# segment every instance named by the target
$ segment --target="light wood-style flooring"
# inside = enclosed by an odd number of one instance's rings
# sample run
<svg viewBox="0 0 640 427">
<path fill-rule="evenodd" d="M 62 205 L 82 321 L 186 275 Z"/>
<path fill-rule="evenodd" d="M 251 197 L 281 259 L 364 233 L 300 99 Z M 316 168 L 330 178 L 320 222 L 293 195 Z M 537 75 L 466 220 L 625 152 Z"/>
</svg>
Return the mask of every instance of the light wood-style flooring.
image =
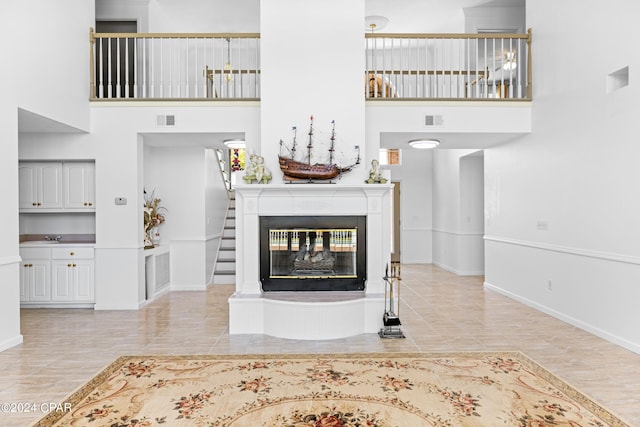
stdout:
<svg viewBox="0 0 640 427">
<path fill-rule="evenodd" d="M 460 277 L 430 265 L 403 265 L 400 316 L 406 339 L 380 339 L 375 333 L 345 339 L 322 341 L 293 341 L 258 335 L 228 335 L 228 298 L 234 286 L 217 285 L 203 292 L 170 292 L 136 311 L 96 311 L 84 309 L 22 309 L 22 332 L 25 343 L 0 353 L 0 402 L 30 402 L 34 403 L 59 402 L 120 355 L 132 354 L 224 354 L 385 352 L 488 351 L 521 351 L 634 426 L 640 426 L 640 356 L 489 290 L 484 289 L 482 276 Z M 0 426 L 24 426 L 41 417 L 43 413 L 9 414 L 0 412 Z"/>
</svg>

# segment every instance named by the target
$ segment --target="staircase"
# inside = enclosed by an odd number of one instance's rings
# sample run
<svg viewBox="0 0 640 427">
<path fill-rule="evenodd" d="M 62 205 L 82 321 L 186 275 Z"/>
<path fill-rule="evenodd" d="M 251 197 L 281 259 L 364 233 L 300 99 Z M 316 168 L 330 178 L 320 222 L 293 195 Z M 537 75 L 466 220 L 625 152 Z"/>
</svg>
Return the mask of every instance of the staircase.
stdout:
<svg viewBox="0 0 640 427">
<path fill-rule="evenodd" d="M 235 244 L 235 197 L 232 193 L 227 211 L 224 228 L 219 247 L 214 270 L 213 284 L 235 284 L 236 261 Z"/>
</svg>

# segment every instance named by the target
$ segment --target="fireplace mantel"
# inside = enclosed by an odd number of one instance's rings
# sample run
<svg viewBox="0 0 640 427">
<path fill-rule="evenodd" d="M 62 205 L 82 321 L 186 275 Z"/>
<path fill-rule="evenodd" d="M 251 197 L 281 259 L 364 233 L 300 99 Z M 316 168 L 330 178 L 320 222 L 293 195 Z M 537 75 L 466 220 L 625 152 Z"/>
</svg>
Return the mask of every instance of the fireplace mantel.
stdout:
<svg viewBox="0 0 640 427">
<path fill-rule="evenodd" d="M 377 333 L 381 326 L 384 309 L 384 268 L 390 261 L 391 237 L 391 184 L 356 185 L 342 184 L 306 184 L 246 184 L 236 186 L 236 292 L 229 298 L 230 312 L 230 334 L 266 334 L 285 338 L 306 339 L 324 339 L 339 338 L 365 333 Z M 357 297 L 350 296 L 346 298 L 337 292 L 334 298 L 319 290 L 317 298 L 311 293 L 305 292 L 297 298 L 289 293 L 280 299 L 277 292 L 270 292 L 268 298 L 263 294 L 259 277 L 259 224 L 261 216 L 367 216 L 367 281 L 365 290 Z"/>
</svg>

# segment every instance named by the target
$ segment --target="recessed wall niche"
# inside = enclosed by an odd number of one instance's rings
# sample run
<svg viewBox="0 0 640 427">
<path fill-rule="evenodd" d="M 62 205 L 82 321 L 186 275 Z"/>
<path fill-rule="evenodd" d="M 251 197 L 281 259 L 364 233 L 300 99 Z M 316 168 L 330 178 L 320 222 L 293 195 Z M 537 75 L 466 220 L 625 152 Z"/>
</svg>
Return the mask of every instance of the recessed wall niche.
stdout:
<svg viewBox="0 0 640 427">
<path fill-rule="evenodd" d="M 629 85 L 629 67 L 627 66 L 609 74 L 607 78 L 607 93 L 611 93 L 621 88 Z"/>
</svg>

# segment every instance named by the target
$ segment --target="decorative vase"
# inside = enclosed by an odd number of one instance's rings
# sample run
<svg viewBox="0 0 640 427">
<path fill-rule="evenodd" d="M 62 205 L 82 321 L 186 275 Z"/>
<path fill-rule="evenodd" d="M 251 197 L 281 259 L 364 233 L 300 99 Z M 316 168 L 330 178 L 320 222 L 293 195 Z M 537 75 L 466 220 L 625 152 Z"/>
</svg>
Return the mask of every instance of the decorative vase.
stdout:
<svg viewBox="0 0 640 427">
<path fill-rule="evenodd" d="M 157 228 L 155 226 L 151 231 L 151 241 L 154 247 L 155 247 L 159 246 L 160 242 L 160 235 Z"/>
<path fill-rule="evenodd" d="M 145 229 L 144 242 L 144 249 L 150 249 L 155 247 L 153 240 L 153 234 L 154 228 L 146 230 Z"/>
</svg>

